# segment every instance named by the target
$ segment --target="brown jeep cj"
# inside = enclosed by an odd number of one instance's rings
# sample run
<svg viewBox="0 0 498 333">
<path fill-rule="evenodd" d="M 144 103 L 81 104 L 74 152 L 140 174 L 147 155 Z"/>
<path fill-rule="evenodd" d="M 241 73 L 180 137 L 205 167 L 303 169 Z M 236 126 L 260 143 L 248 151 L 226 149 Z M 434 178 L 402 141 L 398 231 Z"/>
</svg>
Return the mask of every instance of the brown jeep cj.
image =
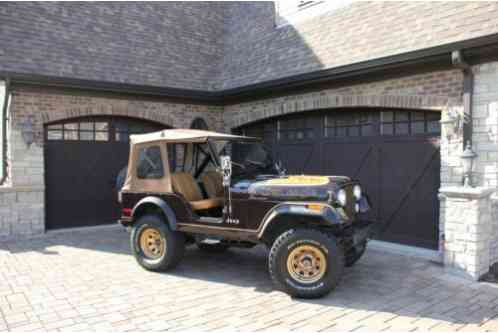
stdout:
<svg viewBox="0 0 498 333">
<path fill-rule="evenodd" d="M 261 243 L 270 248 L 268 266 L 275 286 L 293 296 L 310 298 L 323 296 L 333 290 L 339 282 L 345 266 L 352 266 L 364 253 L 372 224 L 358 217 L 369 209 L 369 201 L 357 182 L 342 176 L 286 175 L 281 163 L 274 163 L 268 150 L 255 138 L 198 130 L 172 129 L 147 134 L 131 136 L 131 148 L 125 183 L 119 195 L 122 206 L 121 224 L 131 227 L 131 245 L 133 253 L 140 265 L 149 270 L 162 271 L 173 268 L 182 258 L 186 244 L 196 244 L 203 251 L 222 252 L 231 246 L 250 247 Z M 173 165 L 175 160 L 168 157 L 173 155 L 182 157 L 183 165 Z"/>
</svg>

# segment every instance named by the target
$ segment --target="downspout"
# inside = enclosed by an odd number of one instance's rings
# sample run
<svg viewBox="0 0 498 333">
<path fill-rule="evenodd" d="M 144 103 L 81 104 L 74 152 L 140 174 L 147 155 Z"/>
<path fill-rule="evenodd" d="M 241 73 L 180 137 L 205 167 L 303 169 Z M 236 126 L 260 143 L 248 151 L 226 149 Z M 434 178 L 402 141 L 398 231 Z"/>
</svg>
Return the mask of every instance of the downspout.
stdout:
<svg viewBox="0 0 498 333">
<path fill-rule="evenodd" d="M 474 75 L 471 67 L 465 60 L 460 50 L 454 50 L 451 55 L 452 63 L 454 67 L 462 70 L 463 76 L 463 101 L 464 109 L 462 123 L 463 121 L 463 148 L 464 150 L 468 142 L 472 146 L 472 102 L 474 83 Z"/>
<path fill-rule="evenodd" d="M 7 142 L 7 125 L 8 117 L 7 112 L 10 96 L 10 80 L 7 78 L 5 81 L 5 88 L 4 101 L 1 109 L 2 111 L 2 115 L 0 119 L 2 128 L 2 159 L 0 168 L 2 172 L 2 176 L 0 180 L 0 185 L 4 184 L 7 178 L 8 153 L 7 152 L 8 147 Z"/>
</svg>

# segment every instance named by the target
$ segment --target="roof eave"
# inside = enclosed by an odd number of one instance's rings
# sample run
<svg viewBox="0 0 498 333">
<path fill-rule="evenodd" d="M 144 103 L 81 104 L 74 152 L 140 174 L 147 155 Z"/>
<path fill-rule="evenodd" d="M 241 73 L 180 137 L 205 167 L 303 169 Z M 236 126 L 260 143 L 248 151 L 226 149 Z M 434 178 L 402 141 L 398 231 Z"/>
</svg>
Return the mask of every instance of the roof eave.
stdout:
<svg viewBox="0 0 498 333">
<path fill-rule="evenodd" d="M 234 104 L 242 101 L 261 98 L 281 93 L 288 93 L 301 89 L 309 89 L 321 85 L 339 83 L 346 81 L 365 79 L 382 79 L 389 75 L 399 75 L 407 70 L 422 70 L 426 68 L 451 68 L 451 52 L 459 49 L 471 64 L 498 59 L 498 34 L 494 34 L 475 38 L 385 57 L 369 60 L 348 65 L 310 72 L 225 90 L 215 91 L 184 89 L 169 87 L 162 87 L 98 81 L 10 72 L 0 72 L 0 77 L 9 78 L 13 85 L 28 85 L 57 87 L 125 94 L 162 97 L 202 104 L 217 105 Z"/>
</svg>

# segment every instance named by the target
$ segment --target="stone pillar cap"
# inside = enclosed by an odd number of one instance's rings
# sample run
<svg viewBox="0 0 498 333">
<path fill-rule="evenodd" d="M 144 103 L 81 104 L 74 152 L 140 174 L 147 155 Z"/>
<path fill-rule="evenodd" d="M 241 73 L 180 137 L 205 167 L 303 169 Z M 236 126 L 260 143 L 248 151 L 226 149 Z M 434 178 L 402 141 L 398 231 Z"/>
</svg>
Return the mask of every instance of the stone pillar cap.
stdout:
<svg viewBox="0 0 498 333">
<path fill-rule="evenodd" d="M 439 189 L 440 196 L 449 197 L 453 197 L 473 199 L 483 198 L 484 197 L 489 196 L 496 191 L 496 188 L 482 187 L 472 187 L 454 186 L 449 187 L 443 187 Z"/>
</svg>

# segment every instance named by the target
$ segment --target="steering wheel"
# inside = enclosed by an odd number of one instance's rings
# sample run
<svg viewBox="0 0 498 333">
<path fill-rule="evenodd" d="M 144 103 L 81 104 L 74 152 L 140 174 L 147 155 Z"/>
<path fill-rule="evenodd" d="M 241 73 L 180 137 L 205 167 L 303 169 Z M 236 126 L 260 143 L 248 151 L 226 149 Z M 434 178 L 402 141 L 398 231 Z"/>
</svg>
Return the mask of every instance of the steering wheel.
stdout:
<svg viewBox="0 0 498 333">
<path fill-rule="evenodd" d="M 235 162 L 231 161 L 231 164 L 236 166 L 242 169 L 246 169 L 246 167 L 242 164 Z"/>
<path fill-rule="evenodd" d="M 247 161 L 248 163 L 262 167 L 266 167 L 266 164 L 265 164 L 261 162 L 256 161 L 248 159 L 246 159 L 246 163 Z"/>
</svg>

